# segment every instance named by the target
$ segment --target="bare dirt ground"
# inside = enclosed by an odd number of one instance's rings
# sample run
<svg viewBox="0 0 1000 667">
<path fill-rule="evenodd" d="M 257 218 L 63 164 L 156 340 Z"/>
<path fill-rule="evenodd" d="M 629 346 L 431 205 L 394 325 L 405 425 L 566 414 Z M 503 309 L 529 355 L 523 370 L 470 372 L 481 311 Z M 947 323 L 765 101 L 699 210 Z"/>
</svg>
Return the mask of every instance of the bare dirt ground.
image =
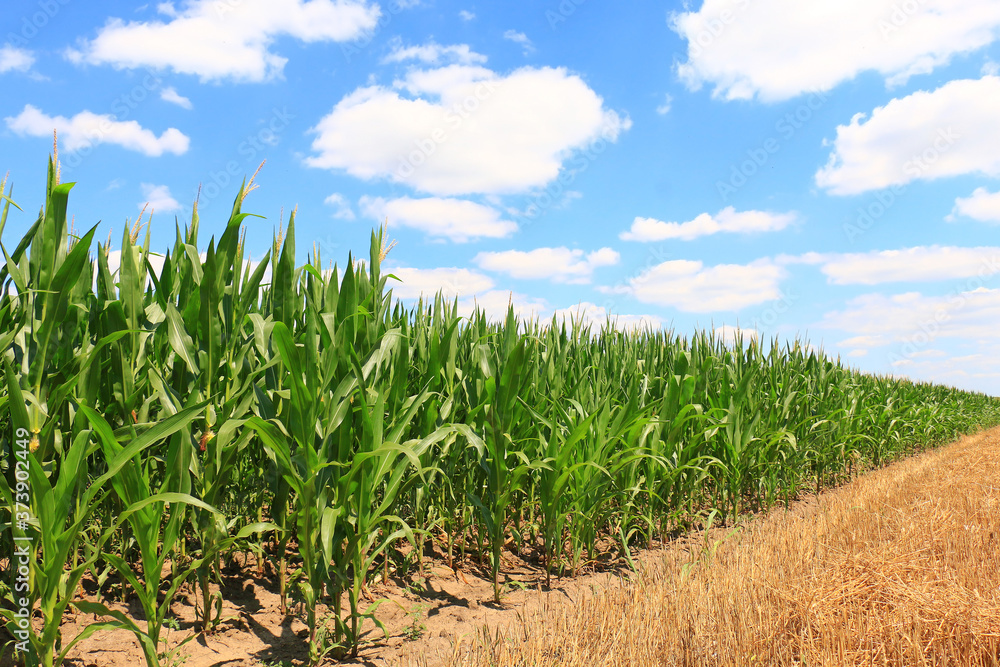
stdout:
<svg viewBox="0 0 1000 667">
<path fill-rule="evenodd" d="M 818 641 L 840 641 L 840 660 L 816 658 L 808 664 L 863 664 L 854 657 L 876 658 L 877 664 L 1000 664 L 1000 652 L 992 662 L 923 659 L 926 626 L 952 624 L 950 640 L 956 651 L 976 642 L 1000 640 L 1000 556 L 1000 428 L 867 474 L 840 488 L 743 521 L 739 529 L 717 527 L 638 554 L 639 575 L 610 561 L 573 578 L 552 579 L 552 590 L 544 590 L 544 572 L 538 564 L 506 552 L 502 573 L 509 587 L 501 605 L 494 604 L 488 575 L 470 556 L 454 571 L 440 557 L 427 559 L 424 574 L 372 586 L 371 597 L 383 600 L 376 613 L 388 630 L 388 639 L 369 621 L 359 658 L 339 664 L 413 666 L 512 664 L 552 665 L 629 664 L 798 664 Z M 276 579 L 270 571 L 257 578 L 252 558 L 249 567 L 225 571 L 223 622 L 214 635 L 195 635 L 194 591 L 183 588 L 172 609 L 180 628 L 165 631 L 169 646 L 193 636 L 178 652 L 184 667 L 285 667 L 302 664 L 307 654 L 306 627 L 298 615 L 281 616 Z M 66 664 L 76 667 L 121 667 L 145 664 L 138 643 L 128 631 L 101 631 L 74 647 Z M 880 659 L 863 648 L 887 643 L 897 633 L 913 635 L 915 662 Z M 70 612 L 62 630 L 67 642 L 95 618 Z M 863 635 L 858 651 L 846 652 L 852 638 L 829 629 L 844 622 Z M 767 661 L 761 648 L 783 640 L 791 648 Z M 756 655 L 729 646 L 736 641 L 757 641 Z M 137 603 L 110 605 L 140 619 Z"/>
<path fill-rule="evenodd" d="M 459 650 L 483 642 L 489 627 L 506 627 L 520 615 L 556 605 L 574 605 L 628 579 L 633 574 L 621 567 L 607 567 L 571 578 L 553 578 L 551 590 L 544 590 L 545 577 L 542 568 L 507 552 L 501 575 L 508 585 L 501 605 L 495 604 L 488 572 L 469 560 L 455 571 L 440 559 L 427 559 L 424 575 L 414 574 L 405 580 L 371 586 L 371 598 L 382 601 L 375 612 L 389 634 L 389 639 L 369 621 L 365 624 L 366 637 L 357 659 L 335 663 L 345 665 L 443 665 L 453 660 Z M 193 638 L 180 649 L 184 667 L 253 667 L 302 664 L 307 654 L 307 628 L 298 615 L 281 616 L 277 586 L 273 577 L 229 576 L 225 578 L 223 619 L 219 632 Z M 145 664 L 140 647 L 131 633 L 123 630 L 101 631 L 75 646 L 65 664 L 77 667 L 121 667 Z M 172 610 L 181 628 L 169 632 L 168 645 L 175 646 L 195 631 L 194 594 L 188 587 L 178 595 Z M 70 612 L 62 629 L 66 643 L 95 618 L 91 615 Z M 134 618 L 141 618 L 139 605 L 109 604 Z M 641 561 L 656 560 L 658 550 L 640 553 Z M 677 541 L 670 549 L 683 549 L 687 541 Z"/>
</svg>

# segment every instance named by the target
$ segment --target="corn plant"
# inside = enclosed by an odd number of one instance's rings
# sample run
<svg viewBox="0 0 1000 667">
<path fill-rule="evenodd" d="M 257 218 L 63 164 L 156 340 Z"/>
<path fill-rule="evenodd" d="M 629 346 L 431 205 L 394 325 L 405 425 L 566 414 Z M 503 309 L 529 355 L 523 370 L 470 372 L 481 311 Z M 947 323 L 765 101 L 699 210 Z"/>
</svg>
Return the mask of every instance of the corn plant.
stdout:
<svg viewBox="0 0 1000 667">
<path fill-rule="evenodd" d="M 504 339 L 496 357 L 488 357 L 483 368 L 486 377 L 484 401 L 480 406 L 484 411 L 486 426 L 485 446 L 480 456 L 479 465 L 485 473 L 485 485 L 480 493 L 469 492 L 469 498 L 478 510 L 490 544 L 491 568 L 494 602 L 499 603 L 501 599 L 499 570 L 510 504 L 524 491 L 524 481 L 533 468 L 540 466 L 540 462 L 532 462 L 517 448 L 514 440 L 516 427 L 522 422 L 522 416 L 526 411 L 518 398 L 527 383 L 530 339 L 517 337 L 517 323 L 513 310 L 509 308 Z"/>
<path fill-rule="evenodd" d="M 252 218 L 242 210 L 253 180 L 243 184 L 217 238 L 200 247 L 198 206 L 170 249 L 158 254 L 150 245 L 150 225 L 140 241 L 141 221 L 122 232 L 117 268 L 108 243 L 94 246 L 94 228 L 78 235 L 66 227 L 70 184 L 59 184 L 57 160 L 51 159 L 41 212 L 12 250 L 1 239 L 9 215 L 19 211 L 5 182 L 0 184 L 0 338 L 4 378 L 0 385 L 0 548 L 13 549 L 26 538 L 33 546 L 29 597 L 39 613 L 31 632 L 32 664 L 57 665 L 78 640 L 60 646 L 59 622 L 70 605 L 101 616 L 81 636 L 114 626 L 136 635 L 149 664 L 180 657 L 160 650 L 170 602 L 184 581 L 195 584 L 200 632 L 212 632 L 221 618 L 221 562 L 238 563 L 237 549 L 256 551 L 259 577 L 271 534 L 283 611 L 291 588 L 300 590 L 310 634 L 309 663 L 358 651 L 362 620 L 378 621 L 377 606 L 362 603 L 367 582 L 403 558 L 397 548 L 409 542 L 421 568 L 427 543 L 442 533 L 449 566 L 461 568 L 471 547 L 490 573 L 494 602 L 502 600 L 501 563 L 506 543 L 523 556 L 539 555 L 549 578 L 609 558 L 632 564 L 632 550 L 691 527 L 790 499 L 1000 420 L 1000 401 L 980 394 L 860 373 L 797 340 L 725 344 L 709 333 L 595 328 L 577 320 L 490 319 L 480 310 L 465 318 L 441 295 L 414 305 L 395 302 L 381 263 L 388 249 L 382 232 L 372 233 L 368 262 L 325 268 L 317 251 L 297 265 L 294 211 L 258 263 L 245 255 L 243 239 Z M 143 622 L 77 596 L 88 572 L 103 593 L 116 584 L 140 600 Z M 13 631 L 17 578 L 12 568 L 0 589 L 5 598 L 4 619 Z M 12 506 L 27 493 L 31 489 L 29 518 L 19 521 Z M 28 433 L 31 456 L 14 447 L 15 433 Z M 324 601 L 332 611 L 327 622 L 316 612 Z M 17 479 L 17 466 L 27 466 L 30 480 Z"/>
<path fill-rule="evenodd" d="M 176 592 L 192 572 L 193 568 L 183 568 L 172 573 L 166 593 L 161 595 L 161 573 L 176 544 L 185 521 L 187 506 L 192 505 L 214 514 L 215 509 L 190 495 L 189 461 L 185 457 L 189 450 L 183 441 L 191 437 L 177 430 L 169 435 L 169 447 L 166 459 L 166 473 L 160 489 L 155 488 L 139 451 L 129 458 L 124 458 L 125 450 L 106 421 L 91 408 L 81 405 L 81 410 L 94 429 L 106 458 L 110 460 L 122 459 L 120 468 L 110 481 L 124 509 L 111 528 L 112 532 L 125 522 L 129 524 L 138 547 L 140 559 L 138 572 L 122 557 L 96 548 L 90 558 L 102 558 L 110 562 L 116 571 L 128 584 L 140 602 L 146 621 L 145 631 L 123 614 L 112 610 L 102 603 L 79 601 L 74 604 L 84 612 L 108 616 L 116 620 L 108 624 L 129 629 L 137 637 L 149 665 L 158 666 L 160 633 Z M 203 406 L 199 405 L 177 414 L 184 416 L 178 423 L 185 428 L 195 419 Z M 146 432 L 158 435 L 158 424 Z M 169 513 L 164 523 L 163 518 L 169 504 Z"/>
<path fill-rule="evenodd" d="M 558 418 L 549 418 L 529 408 L 540 427 L 539 436 L 539 452 L 544 457 L 541 461 L 544 465 L 538 472 L 538 487 L 543 523 L 542 531 L 544 544 L 543 562 L 546 572 L 546 586 L 550 586 L 553 562 L 561 557 L 566 522 L 573 510 L 572 506 L 566 499 L 566 492 L 573 477 L 579 468 L 586 466 L 600 467 L 595 461 L 575 460 L 574 450 L 588 434 L 597 412 L 576 420 L 575 415 L 582 415 L 583 411 L 577 403 L 573 415 L 553 401 L 548 411 Z"/>
<path fill-rule="evenodd" d="M 67 571 L 66 567 L 79 540 L 89 515 L 108 495 L 107 482 L 119 483 L 118 478 L 134 458 L 159 441 L 187 427 L 196 416 L 196 410 L 189 409 L 155 425 L 107 457 L 107 470 L 83 489 L 81 483 L 87 472 L 86 458 L 93 432 L 81 431 L 69 448 L 60 466 L 63 471 L 55 484 L 51 483 L 35 457 L 29 457 L 32 509 L 37 525 L 34 532 L 40 556 L 31 562 L 31 599 L 38 599 L 42 618 L 41 631 L 31 630 L 30 641 L 35 654 L 28 657 L 29 664 L 51 667 L 60 664 L 75 643 L 100 629 L 119 626 L 113 621 L 91 624 L 66 646 L 62 648 L 59 627 L 66 608 L 71 604 L 83 610 L 88 603 L 74 599 L 79 582 L 98 558 L 114 557 L 103 550 L 108 534 L 88 546 L 87 558 Z M 146 511 L 154 503 L 184 498 L 167 494 L 149 496 L 131 505 L 119 518 L 119 523 L 136 513 Z M 98 426 L 100 439 L 115 438 L 96 412 L 86 406 L 80 406 L 82 414 Z M 11 408 L 17 418 L 27 419 L 19 391 L 7 381 L 13 398 Z M 156 664 L 154 639 L 147 633 L 143 642 L 144 653 Z M 10 611 L 4 610 L 9 622 L 14 622 Z M 11 490 L 5 487 L 4 495 L 10 496 Z"/>
</svg>

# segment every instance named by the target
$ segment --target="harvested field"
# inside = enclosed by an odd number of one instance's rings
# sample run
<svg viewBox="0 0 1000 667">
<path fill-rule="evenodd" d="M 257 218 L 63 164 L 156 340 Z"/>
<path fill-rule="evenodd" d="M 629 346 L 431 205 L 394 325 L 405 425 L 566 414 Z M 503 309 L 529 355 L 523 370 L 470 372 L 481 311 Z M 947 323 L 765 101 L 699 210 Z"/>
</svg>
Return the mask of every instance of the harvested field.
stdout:
<svg viewBox="0 0 1000 667">
<path fill-rule="evenodd" d="M 724 528 L 709 531 L 699 554 L 676 548 L 648 565 L 635 582 L 614 587 L 576 606 L 554 605 L 502 629 L 490 642 L 471 647 L 450 664 L 477 665 L 1000 665 L 1000 430 L 993 429 L 863 476 L 842 487 L 747 523 L 734 533 Z"/>
</svg>

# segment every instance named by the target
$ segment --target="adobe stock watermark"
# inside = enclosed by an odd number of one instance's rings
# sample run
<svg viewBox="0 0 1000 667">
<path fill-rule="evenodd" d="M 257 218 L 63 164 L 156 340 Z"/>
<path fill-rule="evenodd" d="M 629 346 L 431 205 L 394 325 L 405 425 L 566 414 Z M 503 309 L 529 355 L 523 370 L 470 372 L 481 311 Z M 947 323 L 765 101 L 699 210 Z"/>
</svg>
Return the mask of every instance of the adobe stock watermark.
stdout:
<svg viewBox="0 0 1000 667">
<path fill-rule="evenodd" d="M 578 176 L 588 170 L 595 161 L 606 152 L 609 146 L 617 141 L 618 129 L 610 124 L 604 124 L 595 139 L 588 144 L 576 155 L 569 160 L 567 167 L 561 170 L 559 176 L 540 191 L 529 195 L 529 202 L 523 210 L 512 214 L 520 228 L 524 229 L 535 223 L 549 210 L 561 204 L 570 193 L 568 189 L 575 181 Z"/>
<path fill-rule="evenodd" d="M 328 233 L 324 237 L 313 240 L 313 258 L 319 257 L 324 262 L 331 265 L 336 262 L 336 254 L 339 250 L 340 244 L 334 236 Z"/>
<path fill-rule="evenodd" d="M 916 356 L 924 348 L 936 340 L 944 325 L 953 319 L 955 312 L 966 306 L 970 299 L 970 295 L 992 282 L 1000 271 L 1000 256 L 995 256 L 983 262 L 976 274 L 957 286 L 947 294 L 945 303 L 935 310 L 933 314 L 921 320 L 917 326 L 918 330 L 902 340 L 898 350 L 889 354 L 888 359 L 889 363 L 894 366 L 902 365 Z"/>
<path fill-rule="evenodd" d="M 286 107 L 279 108 L 273 107 L 269 118 L 265 121 L 260 129 L 247 135 L 236 147 L 237 154 L 243 158 L 242 160 L 232 159 L 226 162 L 222 169 L 209 172 L 208 177 L 200 186 L 200 195 L 196 194 L 200 207 L 208 207 L 212 201 L 221 195 L 227 187 L 246 176 L 248 169 L 254 165 L 261 153 L 272 147 L 277 145 L 280 134 L 286 129 L 295 117 Z"/>
<path fill-rule="evenodd" d="M 212 7 L 217 18 L 224 18 L 231 12 L 235 10 L 244 4 L 244 0 L 216 0 L 212 3 Z"/>
<path fill-rule="evenodd" d="M 9 31 L 6 36 L 6 41 L 10 46 L 21 48 L 26 47 L 30 41 L 39 34 L 60 11 L 62 7 L 68 5 L 72 0 L 40 0 L 36 4 L 37 10 L 30 14 L 26 14 L 21 18 L 21 22 L 17 32 Z"/>
<path fill-rule="evenodd" d="M 709 18 L 695 35 L 688 37 L 688 52 L 687 56 L 689 60 L 698 58 L 718 40 L 726 31 L 729 26 L 736 22 L 741 12 L 746 10 L 752 4 L 752 0 L 737 0 L 735 4 L 737 12 L 731 9 L 723 9 L 717 17 Z"/>
<path fill-rule="evenodd" d="M 455 102 L 445 114 L 444 119 L 445 126 L 434 127 L 424 138 L 413 140 L 414 149 L 400 158 L 395 172 L 396 179 L 405 182 L 436 153 L 439 147 L 448 141 L 452 133 L 462 127 L 466 120 L 480 109 L 502 84 L 496 80 L 487 80 L 479 83 L 472 93 L 459 102 Z"/>
<path fill-rule="evenodd" d="M 385 11 L 381 12 L 374 26 L 370 29 L 363 32 L 359 38 L 351 42 L 341 42 L 341 50 L 346 62 L 349 63 L 369 47 L 377 35 L 393 22 L 393 17 L 403 12 L 409 5 L 405 4 L 399 0 L 392 0 L 384 6 Z"/>
<path fill-rule="evenodd" d="M 26 655 L 30 653 L 31 612 L 33 604 L 30 588 L 30 568 L 35 549 L 32 538 L 27 534 L 31 513 L 30 461 L 33 447 L 38 447 L 37 435 L 24 426 L 14 428 L 12 474 L 13 479 L 11 512 L 13 540 L 13 552 L 10 556 L 10 568 L 12 575 L 11 588 L 14 605 L 13 619 L 7 626 L 15 637 L 14 652 Z"/>
<path fill-rule="evenodd" d="M 842 228 L 849 242 L 854 243 L 856 239 L 874 227 L 907 191 L 907 184 L 895 184 L 876 193 L 872 200 L 857 209 L 857 216 L 855 220 L 844 224 Z M 961 137 L 951 127 L 938 130 L 932 143 L 919 154 L 914 155 L 902 165 L 903 173 L 915 181 L 925 175 L 941 156 L 950 150 Z"/>
<path fill-rule="evenodd" d="M 775 300 L 771 301 L 751 319 L 749 328 L 756 331 L 758 339 L 762 341 L 765 335 L 773 335 L 776 326 L 783 321 L 793 306 L 800 298 L 798 294 L 790 288 L 782 291 L 779 297 Z"/>
<path fill-rule="evenodd" d="M 110 114 L 100 116 L 97 127 L 87 132 L 87 143 L 76 148 L 67 151 L 61 156 L 60 163 L 61 168 L 69 172 L 80 165 L 84 160 L 94 149 L 96 145 L 102 143 L 105 137 L 113 133 L 115 129 L 113 124 L 127 120 L 133 112 L 161 87 L 162 81 L 155 73 L 148 71 L 143 79 L 128 91 L 115 98 L 110 105 Z"/>
<path fill-rule="evenodd" d="M 827 101 L 827 96 L 818 92 L 812 94 L 794 110 L 787 113 L 775 123 L 774 127 L 777 134 L 769 137 L 757 146 L 746 151 L 747 158 L 740 163 L 731 165 L 729 179 L 716 181 L 716 188 L 723 202 L 728 202 L 729 198 L 748 183 L 760 170 L 764 168 L 781 149 L 783 143 L 788 141 L 811 120 Z"/>
<path fill-rule="evenodd" d="M 877 24 L 880 32 L 884 41 L 889 41 L 890 37 L 905 26 L 915 14 L 917 14 L 923 7 L 923 0 L 905 0 L 902 2 L 892 4 L 892 10 L 887 18 L 880 19 Z"/>
<path fill-rule="evenodd" d="M 567 21 L 570 17 L 574 15 L 578 8 L 586 2 L 586 0 L 561 0 L 558 5 L 554 10 L 550 9 L 545 12 L 545 18 L 553 31 L 561 24 Z"/>
</svg>

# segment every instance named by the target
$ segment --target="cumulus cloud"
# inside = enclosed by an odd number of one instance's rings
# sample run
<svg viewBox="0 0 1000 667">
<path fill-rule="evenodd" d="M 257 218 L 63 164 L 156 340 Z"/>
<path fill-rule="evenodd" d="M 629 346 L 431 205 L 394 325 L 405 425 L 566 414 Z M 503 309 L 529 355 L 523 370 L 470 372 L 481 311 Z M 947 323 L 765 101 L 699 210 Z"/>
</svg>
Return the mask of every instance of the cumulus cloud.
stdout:
<svg viewBox="0 0 1000 667">
<path fill-rule="evenodd" d="M 188 137 L 175 128 L 169 128 L 158 137 L 150 130 L 143 128 L 134 120 L 120 121 L 110 114 L 95 114 L 89 111 L 82 111 L 71 118 L 47 115 L 33 105 L 26 105 L 18 116 L 4 118 L 8 128 L 21 136 L 51 137 L 53 130 L 57 131 L 61 142 L 70 152 L 104 143 L 113 144 L 154 157 L 169 153 L 180 155 L 187 151 L 190 143 Z"/>
<path fill-rule="evenodd" d="M 478 310 L 486 314 L 489 319 L 500 320 L 506 317 L 509 308 L 513 308 L 515 315 L 523 320 L 529 320 L 547 318 L 550 307 L 546 300 L 511 291 L 495 290 L 490 290 L 459 301 L 459 311 L 468 315 Z"/>
<path fill-rule="evenodd" d="M 509 304 L 520 318 L 541 317 L 550 310 L 545 300 L 514 292 L 497 289 L 493 280 L 486 275 L 470 269 L 453 267 L 424 269 L 394 265 L 390 263 L 383 269 L 398 277 L 402 282 L 391 282 L 394 297 L 408 300 L 431 299 L 439 292 L 448 300 L 458 299 L 459 313 L 469 317 L 477 308 L 493 319 L 501 319 L 506 316 Z"/>
<path fill-rule="evenodd" d="M 953 211 L 948 217 L 948 221 L 955 221 L 958 216 L 968 217 L 979 221 L 993 223 L 1000 223 L 1000 192 L 991 192 L 983 187 L 975 189 L 970 197 L 956 199 Z"/>
<path fill-rule="evenodd" d="M 9 45 L 0 46 L 0 73 L 11 71 L 27 72 L 31 68 L 35 61 L 33 54 L 28 50 L 15 47 Z"/>
<path fill-rule="evenodd" d="M 590 326 L 593 331 L 598 331 L 603 327 L 610 324 L 611 328 L 621 331 L 653 329 L 661 329 L 664 325 L 663 320 L 657 316 L 621 314 L 610 312 L 604 307 L 584 301 L 574 306 L 554 310 L 554 315 L 557 320 L 570 323 L 575 322 Z"/>
<path fill-rule="evenodd" d="M 160 90 L 160 98 L 165 101 L 176 105 L 188 110 L 192 110 L 193 106 L 189 98 L 182 96 L 172 87 L 167 87 Z"/>
<path fill-rule="evenodd" d="M 476 18 L 476 16 L 474 13 L 467 10 L 460 10 L 459 13 L 459 17 L 464 21 L 470 21 Z"/>
<path fill-rule="evenodd" d="M 900 84 L 915 75 L 931 72 L 957 55 L 970 53 L 995 41 L 1000 29 L 1000 5 L 992 0 L 850 0 L 810 3 L 807 9 L 797 0 L 705 0 L 699 10 L 672 15 L 671 27 L 688 42 L 687 61 L 678 66 L 679 77 L 692 89 L 711 84 L 714 96 L 730 100 L 758 98 L 767 101 L 786 100 L 807 91 L 825 91 L 864 72 L 873 71 L 883 76 L 889 86 Z"/>
<path fill-rule="evenodd" d="M 383 58 L 383 63 L 395 63 L 413 60 L 435 65 L 444 61 L 467 65 L 484 64 L 487 60 L 486 56 L 473 52 L 469 46 L 465 44 L 443 46 L 433 42 L 422 45 L 403 47 L 400 39 L 393 40 L 392 50 L 389 55 Z"/>
<path fill-rule="evenodd" d="M 848 125 L 838 127 L 829 161 L 815 176 L 816 184 L 834 194 L 848 195 L 902 185 L 918 179 L 925 180 L 975 173 L 1000 176 L 1000 129 L 996 122 L 996 109 L 1000 107 L 1000 77 L 986 76 L 980 79 L 954 80 L 931 92 L 921 91 L 891 101 L 883 107 L 876 108 L 869 116 L 857 113 Z"/>
<path fill-rule="evenodd" d="M 656 112 L 661 115 L 665 115 L 669 113 L 672 108 L 673 99 L 672 95 L 666 94 L 663 103 L 656 108 Z"/>
<path fill-rule="evenodd" d="M 454 267 L 430 268 L 423 269 L 397 265 L 389 261 L 383 269 L 397 277 L 402 282 L 390 282 L 394 297 L 412 301 L 419 298 L 432 299 L 440 292 L 445 299 L 458 301 L 459 314 L 469 316 L 477 309 L 481 310 L 491 319 L 497 320 L 505 318 L 510 304 L 518 317 L 548 320 L 554 316 L 558 319 L 575 320 L 592 325 L 596 331 L 608 321 L 609 311 L 605 308 L 585 301 L 567 308 L 553 309 L 545 299 L 535 297 L 498 288 L 493 279 L 482 273 L 471 269 Z M 612 327 L 622 330 L 652 327 L 656 329 L 663 327 L 663 321 L 656 316 L 609 313 Z"/>
<path fill-rule="evenodd" d="M 524 54 L 527 55 L 535 51 L 535 48 L 532 42 L 525 33 L 516 31 L 511 29 L 504 32 L 503 37 L 504 39 L 521 45 Z"/>
<path fill-rule="evenodd" d="M 503 76 L 481 66 L 453 64 L 442 67 L 410 70 L 390 88 L 379 85 L 365 86 L 346 95 L 314 128 L 313 155 L 305 160 L 310 166 L 347 172 L 360 179 L 386 179 L 428 194 L 445 196 L 478 193 L 516 193 L 542 187 L 557 177 L 563 164 L 576 151 L 601 138 L 612 142 L 632 124 L 629 119 L 605 108 L 603 101 L 580 77 L 562 68 L 522 68 Z"/>
<path fill-rule="evenodd" d="M 660 317 L 648 315 L 620 314 L 608 311 L 605 307 L 586 302 L 565 308 L 553 309 L 545 299 L 535 297 L 498 288 L 491 277 L 471 269 L 454 267 L 422 269 L 396 265 L 389 261 L 383 269 L 398 277 L 402 282 L 390 282 L 394 297 L 414 301 L 419 298 L 432 299 L 440 292 L 449 301 L 457 299 L 459 312 L 462 316 L 469 316 L 477 309 L 485 313 L 490 319 L 499 320 L 507 316 L 508 306 L 512 306 L 517 317 L 550 320 L 554 315 L 558 320 L 577 321 L 591 325 L 596 332 L 610 321 L 612 327 L 618 330 L 629 330 L 650 328 L 659 329 L 664 325 Z"/>
<path fill-rule="evenodd" d="M 153 211 L 161 212 L 167 212 L 179 210 L 183 207 L 171 194 L 167 185 L 156 185 L 149 183 L 141 183 L 143 201 L 139 203 L 139 208 L 141 209 L 147 206 Z"/>
<path fill-rule="evenodd" d="M 891 295 L 877 294 L 865 294 L 848 301 L 844 309 L 826 313 L 819 327 L 849 332 L 858 340 L 894 345 L 901 356 L 910 357 L 926 348 L 930 342 L 940 338 L 955 338 L 990 341 L 995 340 L 996 323 L 1000 317 L 1000 289 L 985 289 L 980 281 L 972 281 L 947 295 L 930 296 L 915 292 Z"/>
<path fill-rule="evenodd" d="M 707 267 L 700 261 L 684 260 L 670 260 L 647 269 L 619 288 L 603 288 L 602 291 L 627 294 L 644 303 L 673 307 L 684 312 L 699 313 L 734 311 L 780 298 L 782 294 L 779 283 L 788 275 L 783 267 L 768 259 L 761 259 L 746 265 L 726 264 Z"/>
<path fill-rule="evenodd" d="M 527 251 L 480 252 L 474 259 L 479 267 L 487 270 L 505 273 L 516 279 L 547 279 L 561 283 L 589 283 L 595 269 L 604 266 L 611 266 L 617 264 L 620 258 L 619 253 L 607 247 L 585 254 L 583 250 L 564 247 L 545 247 Z"/>
<path fill-rule="evenodd" d="M 1000 273 L 1000 247 L 982 247 L 968 248 L 939 246 L 935 245 L 873 252 L 829 255 L 825 255 L 820 268 L 830 283 L 841 285 L 872 285 L 891 282 L 907 282 L 953 280 Z"/>
<path fill-rule="evenodd" d="M 866 354 L 868 350 L 888 344 L 890 341 L 880 334 L 878 335 L 864 335 L 851 337 L 838 342 L 837 345 L 842 348 L 852 348 L 854 351 L 847 353 L 853 356 L 859 356 L 856 350 L 862 350 L 861 355 Z"/>
<path fill-rule="evenodd" d="M 692 220 L 684 223 L 659 221 L 653 218 L 636 217 L 630 229 L 620 234 L 619 238 L 629 241 L 652 242 L 674 239 L 690 241 L 699 237 L 721 233 L 754 233 L 776 231 L 784 229 L 796 220 L 796 213 L 774 213 L 754 210 L 738 212 L 731 206 L 725 208 L 714 216 L 707 213 L 702 213 Z"/>
<path fill-rule="evenodd" d="M 760 334 L 756 329 L 739 327 L 730 325 L 725 325 L 715 328 L 713 332 L 716 339 L 722 341 L 729 346 L 733 346 L 739 343 L 747 344 L 753 340 L 759 339 Z"/>
<path fill-rule="evenodd" d="M 107 260 L 110 273 L 113 275 L 119 271 L 121 264 L 121 250 L 109 250 Z M 164 263 L 164 256 L 154 253 L 149 253 L 148 260 L 154 271 L 157 276 L 161 275 Z M 152 285 L 152 279 L 147 276 L 146 285 L 147 287 Z M 96 285 L 96 259 L 94 262 L 95 269 L 94 278 Z M 204 261 L 204 253 L 200 256 Z"/>
<path fill-rule="evenodd" d="M 390 283 L 395 297 L 404 299 L 431 298 L 440 291 L 445 298 L 466 297 L 492 290 L 495 285 L 494 281 L 484 274 L 470 269 L 453 267 L 422 269 L 402 266 L 388 265 L 386 269 L 402 281 Z"/>
<path fill-rule="evenodd" d="M 343 195 L 338 193 L 333 193 L 324 200 L 324 203 L 334 208 L 333 217 L 338 219 L 351 220 L 355 219 L 355 215 L 349 203 Z"/>
<path fill-rule="evenodd" d="M 504 238 L 517 230 L 517 223 L 502 219 L 502 214 L 494 208 L 466 200 L 450 198 L 413 198 L 405 197 L 388 200 L 384 198 L 365 196 L 358 202 L 363 214 L 367 217 L 380 221 L 387 219 L 390 227 L 398 226 L 414 228 L 432 237 L 442 238 L 461 243 L 480 238 Z"/>
<path fill-rule="evenodd" d="M 111 18 L 92 40 L 83 40 L 78 48 L 67 50 L 67 56 L 72 62 L 99 65 L 111 65 L 117 68 L 168 68 L 178 73 L 196 75 L 203 81 L 222 80 L 257 82 L 280 76 L 288 59 L 272 51 L 273 42 L 282 37 L 290 37 L 307 43 L 325 41 L 349 42 L 374 28 L 380 14 L 379 6 L 360 0 L 241 0 L 237 2 L 214 0 L 191 0 L 180 12 L 170 3 L 161 3 L 156 7 L 166 20 L 144 21 L 125 21 L 119 18 Z"/>
</svg>

